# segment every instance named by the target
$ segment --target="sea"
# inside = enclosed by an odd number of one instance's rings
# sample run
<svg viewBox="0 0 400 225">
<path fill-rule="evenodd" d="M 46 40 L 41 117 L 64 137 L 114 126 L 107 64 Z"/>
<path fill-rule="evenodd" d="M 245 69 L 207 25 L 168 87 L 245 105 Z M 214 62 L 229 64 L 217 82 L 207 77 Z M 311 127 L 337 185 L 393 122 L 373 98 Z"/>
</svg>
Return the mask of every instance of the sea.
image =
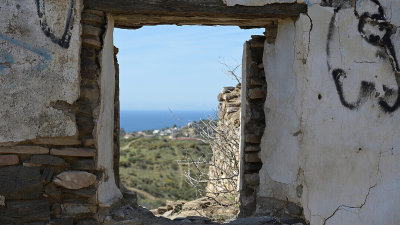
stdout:
<svg viewBox="0 0 400 225">
<path fill-rule="evenodd" d="M 133 111 L 121 110 L 120 115 L 120 127 L 122 128 L 127 132 L 131 132 L 147 130 L 161 129 L 167 127 L 171 127 L 174 125 L 181 127 L 185 126 L 189 123 L 194 121 L 198 121 L 201 119 L 208 119 L 211 117 L 215 117 L 216 112 L 211 110 L 197 111 L 171 111 L 167 110 L 163 111 Z"/>
</svg>

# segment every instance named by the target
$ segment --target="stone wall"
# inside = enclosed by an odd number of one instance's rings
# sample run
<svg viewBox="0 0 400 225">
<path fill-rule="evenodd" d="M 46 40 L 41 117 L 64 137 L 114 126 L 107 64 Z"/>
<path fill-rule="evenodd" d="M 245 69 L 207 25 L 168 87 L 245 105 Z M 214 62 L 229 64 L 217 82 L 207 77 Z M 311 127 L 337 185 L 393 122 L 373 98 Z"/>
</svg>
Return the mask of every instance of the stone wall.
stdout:
<svg viewBox="0 0 400 225">
<path fill-rule="evenodd" d="M 252 39 L 244 44 L 244 49 L 242 67 L 242 94 L 241 99 L 242 103 L 241 120 L 240 165 L 240 217 L 246 217 L 254 214 L 257 201 L 257 193 L 259 186 L 259 177 L 258 173 L 262 166 L 260 155 L 260 146 L 261 138 L 263 134 L 265 125 L 265 120 L 264 113 L 262 109 L 266 96 L 266 86 L 264 70 L 262 59 L 265 36 L 252 36 Z"/>
<path fill-rule="evenodd" d="M 258 215 L 304 216 L 312 225 L 373 224 L 399 224 L 400 178 L 400 147 L 396 133 L 399 128 L 398 109 L 400 105 L 399 69 L 400 30 L 399 1 L 393 0 L 226 0 L 228 5 L 264 6 L 273 3 L 300 3 L 307 6 L 307 13 L 284 19 L 284 14 L 275 20 L 269 19 L 266 36 L 255 36 L 244 45 L 243 67 L 240 158 L 240 187 L 241 216 Z M 3 0 L 0 5 L 0 140 L 0 224 L 9 224 L 92 224 L 105 221 L 104 210 L 122 197 L 118 186 L 118 144 L 115 140 L 118 129 L 116 125 L 118 105 L 117 85 L 118 79 L 113 42 L 114 16 L 99 11 L 83 9 L 82 0 L 37 0 L 33 1 Z"/>
<path fill-rule="evenodd" d="M 1 14 L 0 23 L 3 27 L 0 36 L 0 72 L 2 81 L 0 90 L 6 98 L 2 98 L 0 140 L 0 214 L 0 224 L 82 224 L 96 224 L 99 219 L 98 187 L 105 179 L 105 173 L 98 165 L 98 145 L 97 118 L 101 115 L 100 108 L 101 103 L 100 84 L 102 65 L 103 40 L 107 21 L 104 12 L 85 9 L 81 14 L 82 1 L 38 1 L 7 1 L 0 5 Z"/>
<path fill-rule="evenodd" d="M 225 197 L 232 201 L 232 205 L 237 201 L 232 199 L 238 198 L 239 160 L 240 126 L 241 98 L 241 84 L 239 84 L 235 87 L 224 87 L 218 96 L 219 106 L 218 121 L 216 131 L 216 135 L 212 145 L 213 155 L 209 169 L 209 176 L 210 180 L 207 186 L 207 195 L 214 197 Z"/>
</svg>

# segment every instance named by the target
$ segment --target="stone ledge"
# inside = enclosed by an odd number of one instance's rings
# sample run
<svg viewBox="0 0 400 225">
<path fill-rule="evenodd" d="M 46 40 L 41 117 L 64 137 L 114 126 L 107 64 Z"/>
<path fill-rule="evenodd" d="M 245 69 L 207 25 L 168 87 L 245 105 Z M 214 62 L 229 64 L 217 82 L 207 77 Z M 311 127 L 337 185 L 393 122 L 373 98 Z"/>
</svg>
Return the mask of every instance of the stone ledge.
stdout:
<svg viewBox="0 0 400 225">
<path fill-rule="evenodd" d="M 103 32 L 103 29 L 102 29 L 98 27 L 86 24 L 83 24 L 82 27 L 82 37 L 94 37 L 97 41 Z"/>
<path fill-rule="evenodd" d="M 95 157 L 96 155 L 96 151 L 95 149 L 83 148 L 62 148 L 58 149 L 54 148 L 50 150 L 50 154 L 52 155 L 63 156 L 67 156 L 84 157 Z"/>
<path fill-rule="evenodd" d="M 17 155 L 0 155 L 0 166 L 8 166 L 15 165 L 19 164 L 19 159 Z"/>
<path fill-rule="evenodd" d="M 245 148 L 245 152 L 257 152 L 261 151 L 261 150 L 260 146 L 249 145 L 251 146 L 246 146 Z"/>
<path fill-rule="evenodd" d="M 93 25 L 93 26 L 104 27 L 105 22 L 104 17 L 104 15 L 101 16 L 93 14 L 87 13 L 82 13 L 81 23 Z"/>
<path fill-rule="evenodd" d="M 82 45 L 93 48 L 99 50 L 97 49 L 101 49 L 102 45 L 100 41 L 93 39 L 88 38 L 84 38 L 82 41 Z"/>
<path fill-rule="evenodd" d="M 259 88 L 255 88 L 253 89 L 249 89 L 248 93 L 248 97 L 251 99 L 261 99 L 265 98 L 265 93 L 263 89 Z"/>
<path fill-rule="evenodd" d="M 252 135 L 247 135 L 245 141 L 248 143 L 252 143 L 257 144 L 261 143 L 261 140 L 262 136 Z"/>
<path fill-rule="evenodd" d="M 15 146 L 11 147 L 0 147 L 0 154 L 14 153 L 15 154 L 48 154 L 49 152 L 49 148 L 46 148 L 38 146 Z"/>
<path fill-rule="evenodd" d="M 29 161 L 24 162 L 24 166 L 28 166 L 26 165 L 33 166 L 37 166 L 46 165 L 53 166 L 57 166 L 61 167 L 66 165 L 66 161 L 63 159 L 55 156 L 49 155 L 32 155 Z"/>
<path fill-rule="evenodd" d="M 245 162 L 257 163 L 262 161 L 261 160 L 261 159 L 258 152 L 253 152 L 251 153 L 246 153 L 245 156 Z"/>
</svg>

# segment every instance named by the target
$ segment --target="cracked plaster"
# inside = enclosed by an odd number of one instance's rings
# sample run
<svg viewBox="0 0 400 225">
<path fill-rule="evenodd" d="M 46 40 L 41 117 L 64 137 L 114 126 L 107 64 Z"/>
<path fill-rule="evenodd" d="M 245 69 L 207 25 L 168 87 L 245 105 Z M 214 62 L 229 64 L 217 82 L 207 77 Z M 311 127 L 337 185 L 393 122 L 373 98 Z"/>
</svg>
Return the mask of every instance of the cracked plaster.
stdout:
<svg viewBox="0 0 400 225">
<path fill-rule="evenodd" d="M 390 60 L 377 55 L 383 48 L 367 43 L 358 30 L 358 19 L 353 8 L 346 8 L 339 11 L 334 22 L 334 30 L 328 40 L 329 22 L 334 14 L 334 8 L 313 5 L 308 8 L 308 15 L 300 15 L 296 22 L 285 20 L 279 20 L 277 38 L 274 44 L 265 43 L 264 65 L 268 87 L 267 99 L 265 104 L 266 128 L 262 141 L 262 155 L 263 167 L 260 172 L 260 197 L 272 197 L 297 203 L 303 207 L 305 217 L 313 225 L 337 225 L 400 224 L 399 206 L 395 203 L 400 201 L 400 164 L 400 145 L 397 137 L 400 130 L 399 110 L 389 113 L 382 110 L 377 99 L 385 95 L 384 85 L 391 88 L 397 93 L 398 86 Z M 370 96 L 356 109 L 346 108 L 341 102 L 331 74 L 334 68 L 341 68 L 347 72 L 347 77 L 343 78 L 343 88 L 346 99 L 357 99 L 362 81 L 373 82 L 376 94 Z M 400 7 L 396 1 L 380 1 L 391 24 L 397 27 L 400 22 L 391 12 Z M 359 1 L 357 11 L 371 11 L 371 4 L 366 2 Z M 397 53 L 400 49 L 397 30 L 392 39 Z M 303 190 L 301 194 L 295 193 L 300 184 Z M 389 98 L 388 102 L 393 103 L 394 98 Z"/>
<path fill-rule="evenodd" d="M 45 1 L 45 5 L 40 5 L 40 12 L 34 1 L 12 0 L 5 0 L 0 2 L 0 103 L 0 143 L 11 142 L 19 142 L 44 137 L 74 137 L 77 133 L 74 115 L 68 111 L 54 108 L 53 103 L 61 102 L 71 105 L 79 98 L 80 39 L 80 22 L 81 0 L 74 0 L 72 6 L 70 0 L 56 1 Z M 37 1 L 41 4 L 43 1 Z"/>
</svg>

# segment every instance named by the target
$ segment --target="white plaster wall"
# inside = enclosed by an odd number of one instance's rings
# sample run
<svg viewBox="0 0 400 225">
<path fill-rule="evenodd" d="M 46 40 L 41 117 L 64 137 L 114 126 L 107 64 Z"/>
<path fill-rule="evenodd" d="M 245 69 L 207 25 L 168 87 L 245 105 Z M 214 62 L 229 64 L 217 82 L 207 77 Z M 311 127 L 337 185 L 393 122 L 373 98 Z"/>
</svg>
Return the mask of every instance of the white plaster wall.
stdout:
<svg viewBox="0 0 400 225">
<path fill-rule="evenodd" d="M 80 40 L 80 17 L 82 6 L 81 0 L 39 0 L 39 8 L 34 1 L 16 0 L 1 0 L 0 5 L 0 112 L 0 142 L 16 142 L 34 139 L 38 137 L 56 137 L 75 136 L 77 132 L 74 115 L 54 107 L 55 103 L 60 102 L 68 104 L 74 103 L 79 96 Z"/>
<path fill-rule="evenodd" d="M 113 41 L 114 20 L 112 16 L 108 14 L 107 19 L 107 25 L 104 40 L 103 48 L 101 52 L 101 74 L 99 78 L 99 84 L 101 92 L 100 95 L 100 106 L 98 114 L 98 121 L 96 127 L 97 146 L 98 152 L 97 165 L 97 169 L 104 172 L 102 179 L 99 182 L 97 197 L 100 205 L 108 207 L 118 199 L 122 198 L 121 192 L 116 185 L 113 167 L 114 160 L 113 162 L 114 145 L 113 141 L 114 121 L 114 106 L 115 84 L 114 46 Z"/>
<path fill-rule="evenodd" d="M 314 225 L 326 224 L 331 225 L 376 225 L 380 224 L 391 225 L 400 224 L 399 204 L 400 198 L 400 144 L 398 135 L 400 131 L 400 111 L 396 109 L 390 112 L 379 103 L 382 96 L 389 105 L 395 104 L 399 87 L 396 78 L 396 68 L 391 61 L 391 53 L 384 48 L 367 41 L 357 29 L 359 21 L 353 8 L 345 8 L 338 11 L 330 30 L 329 24 L 334 14 L 334 8 L 311 5 L 308 10 L 308 15 L 302 15 L 295 21 L 288 19 L 279 21 L 278 34 L 275 44 L 265 44 L 264 64 L 268 86 L 268 91 L 265 109 L 267 123 L 262 142 L 262 155 L 263 167 L 260 173 L 260 184 L 259 197 L 272 197 L 299 203 L 304 209 L 305 217 Z M 354 107 L 346 106 L 340 99 L 338 90 L 333 77 L 333 72 L 338 69 L 347 73 L 338 79 L 342 83 L 344 99 L 349 103 L 356 103 L 359 96 L 362 82 L 369 82 L 373 89 L 364 89 L 365 97 Z M 381 2 L 387 21 L 397 26 L 400 20 L 394 13 L 400 6 L 400 2 L 387 0 Z M 357 1 L 357 13 L 377 11 L 377 6 L 369 1 Z M 398 36 L 397 30 L 391 37 L 396 53 L 398 52 Z M 380 33 L 373 27 L 365 27 L 372 34 Z M 390 94 L 383 85 L 392 89 Z M 302 192 L 296 192 L 302 187 Z"/>
</svg>

